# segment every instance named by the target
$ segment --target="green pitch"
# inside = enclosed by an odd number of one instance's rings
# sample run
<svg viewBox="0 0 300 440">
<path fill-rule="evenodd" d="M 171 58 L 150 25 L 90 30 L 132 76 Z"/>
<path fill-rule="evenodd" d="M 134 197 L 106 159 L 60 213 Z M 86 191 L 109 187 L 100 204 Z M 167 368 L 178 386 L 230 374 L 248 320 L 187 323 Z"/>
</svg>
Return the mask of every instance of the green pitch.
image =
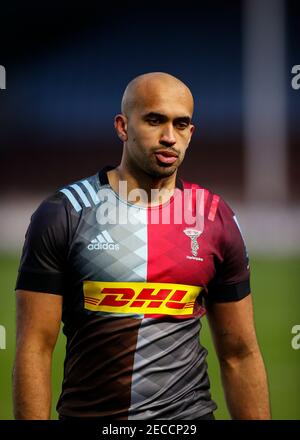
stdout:
<svg viewBox="0 0 300 440">
<path fill-rule="evenodd" d="M 298 286 L 299 278 L 300 258 L 273 259 L 269 258 L 252 258 L 252 286 L 257 333 L 268 373 L 271 398 L 272 413 L 274 419 L 300 419 L 300 377 L 299 373 L 300 361 L 300 350 L 293 350 L 291 344 L 292 335 L 291 330 L 295 324 L 300 325 L 300 298 Z M 0 350 L 0 419 L 12 419 L 11 376 L 15 344 L 15 313 L 14 286 L 18 264 L 18 258 L 0 255 L 1 291 L 0 324 L 6 328 L 6 349 Z M 217 361 L 215 355 L 205 317 L 201 337 L 201 343 L 209 350 L 208 361 L 209 371 L 211 382 L 212 395 L 219 407 L 216 413 L 216 419 L 229 419 L 222 392 Z M 65 338 L 61 335 L 56 348 L 53 363 L 53 401 L 52 418 L 56 418 L 55 405 L 60 389 L 62 378 Z"/>
</svg>

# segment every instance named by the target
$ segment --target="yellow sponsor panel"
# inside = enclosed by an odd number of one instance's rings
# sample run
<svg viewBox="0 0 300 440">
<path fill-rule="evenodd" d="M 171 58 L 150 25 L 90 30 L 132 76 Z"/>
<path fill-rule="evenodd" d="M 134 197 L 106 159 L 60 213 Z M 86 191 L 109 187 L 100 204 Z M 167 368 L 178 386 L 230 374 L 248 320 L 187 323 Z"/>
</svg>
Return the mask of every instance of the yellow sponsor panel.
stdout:
<svg viewBox="0 0 300 440">
<path fill-rule="evenodd" d="M 196 299 L 203 287 L 195 286 L 179 284 L 165 283 L 121 282 L 110 282 L 84 281 L 83 285 L 84 299 L 84 307 L 88 310 L 114 313 L 135 314 L 152 314 L 175 315 L 192 315 Z"/>
</svg>

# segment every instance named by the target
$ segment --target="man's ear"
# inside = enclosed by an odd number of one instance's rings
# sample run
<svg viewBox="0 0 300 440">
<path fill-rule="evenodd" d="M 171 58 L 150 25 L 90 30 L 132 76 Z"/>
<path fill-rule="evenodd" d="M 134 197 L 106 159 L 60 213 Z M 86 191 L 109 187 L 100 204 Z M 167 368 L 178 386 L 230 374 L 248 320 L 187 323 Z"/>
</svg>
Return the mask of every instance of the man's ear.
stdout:
<svg viewBox="0 0 300 440">
<path fill-rule="evenodd" d="M 195 126 L 191 124 L 190 127 L 190 135 L 188 143 L 188 146 L 190 142 L 193 134 L 195 130 Z"/>
<path fill-rule="evenodd" d="M 128 138 L 127 129 L 127 118 L 126 116 L 122 114 L 119 114 L 115 116 L 114 121 L 114 126 L 116 130 L 117 134 L 121 141 L 125 142 Z"/>
</svg>

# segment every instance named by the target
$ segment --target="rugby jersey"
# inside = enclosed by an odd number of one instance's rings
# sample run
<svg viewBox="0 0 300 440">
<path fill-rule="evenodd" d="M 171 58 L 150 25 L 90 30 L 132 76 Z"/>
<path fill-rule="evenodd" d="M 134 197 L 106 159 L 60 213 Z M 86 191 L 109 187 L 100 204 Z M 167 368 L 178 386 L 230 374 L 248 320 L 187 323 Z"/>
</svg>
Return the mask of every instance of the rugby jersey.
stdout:
<svg viewBox="0 0 300 440">
<path fill-rule="evenodd" d="M 206 301 L 224 302 L 237 301 L 250 294 L 248 257 L 243 239 L 233 212 L 223 199 L 198 185 L 189 183 L 177 178 L 175 191 L 169 201 L 159 206 L 145 207 L 129 203 L 109 186 L 107 172 L 114 167 L 105 167 L 97 174 L 60 189 L 43 202 L 32 216 L 25 240 L 16 287 L 18 289 L 63 295 L 63 330 L 67 340 L 62 390 L 57 407 L 60 417 L 108 417 L 116 419 L 194 419 L 216 410 L 216 403 L 211 399 L 206 360 L 207 350 L 201 345 L 199 334 Z"/>
</svg>

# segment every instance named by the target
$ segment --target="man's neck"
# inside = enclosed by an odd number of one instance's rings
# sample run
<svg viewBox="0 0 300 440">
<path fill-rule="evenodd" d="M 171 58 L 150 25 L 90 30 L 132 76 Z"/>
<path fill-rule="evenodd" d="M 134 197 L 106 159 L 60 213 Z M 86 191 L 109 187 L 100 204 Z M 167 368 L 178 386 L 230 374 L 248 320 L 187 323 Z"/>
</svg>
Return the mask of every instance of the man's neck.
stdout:
<svg viewBox="0 0 300 440">
<path fill-rule="evenodd" d="M 120 165 L 107 173 L 108 180 L 110 185 L 115 192 L 126 198 L 130 202 L 145 206 L 153 206 L 168 202 L 172 195 L 173 195 L 176 184 L 176 172 L 170 176 L 161 178 L 156 178 L 148 175 L 141 170 L 130 170 L 121 163 Z M 124 192 L 124 187 L 121 182 L 125 182 L 125 195 Z M 137 195 L 141 195 L 139 201 Z"/>
</svg>

